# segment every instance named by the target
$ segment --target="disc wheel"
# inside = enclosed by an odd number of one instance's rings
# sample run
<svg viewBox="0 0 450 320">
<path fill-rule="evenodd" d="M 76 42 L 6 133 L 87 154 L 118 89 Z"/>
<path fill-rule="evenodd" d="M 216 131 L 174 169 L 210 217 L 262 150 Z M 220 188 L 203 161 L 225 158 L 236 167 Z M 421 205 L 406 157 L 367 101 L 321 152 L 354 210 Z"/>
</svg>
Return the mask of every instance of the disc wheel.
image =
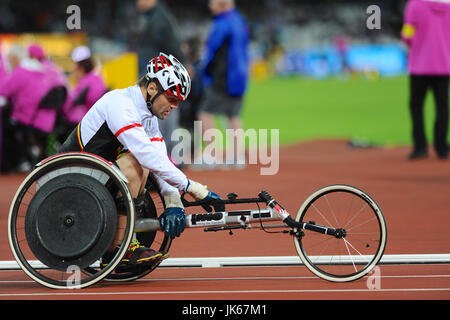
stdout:
<svg viewBox="0 0 450 320">
<path fill-rule="evenodd" d="M 379 262 L 385 249 L 387 237 L 386 223 L 381 210 L 375 201 L 363 191 L 355 187 L 344 185 L 333 185 L 322 188 L 311 195 L 302 205 L 296 217 L 296 222 L 314 224 L 341 230 L 341 235 L 337 237 L 308 230 L 294 230 L 298 233 L 294 238 L 294 243 L 299 256 L 302 261 L 309 270 L 318 276 L 328 281 L 339 282 L 353 281 L 367 275 Z"/>
<path fill-rule="evenodd" d="M 8 220 L 8 235 L 10 247 L 17 262 L 24 272 L 34 280 L 47 287 L 56 289 L 83 288 L 94 284 L 106 277 L 117 266 L 128 248 L 132 238 L 135 219 L 133 200 L 126 184 L 126 179 L 117 168 L 99 157 L 82 153 L 68 153 L 55 156 L 44 161 L 27 176 L 17 191 L 11 205 Z M 84 268 L 98 264 L 100 258 L 111 246 L 114 238 L 118 238 L 119 248 L 108 266 L 89 274 L 83 272 Z M 123 223 L 118 223 L 114 196 L 118 191 L 124 198 L 125 207 Z"/>
<path fill-rule="evenodd" d="M 152 175 L 150 174 L 147 181 L 146 188 L 147 191 L 145 195 L 145 207 L 141 217 L 137 217 L 137 219 L 142 218 L 158 218 L 163 212 L 165 208 L 164 199 L 160 193 L 159 187 Z M 168 252 L 172 242 L 172 238 L 161 231 L 147 231 L 145 232 L 139 232 L 135 234 L 138 241 L 144 246 L 162 252 L 163 254 Z M 105 281 L 132 281 L 143 277 L 155 270 L 160 263 L 159 260 L 158 262 L 135 267 L 126 272 L 112 272 L 105 277 Z M 92 268 L 86 268 L 85 272 L 91 273 L 96 270 Z"/>
</svg>

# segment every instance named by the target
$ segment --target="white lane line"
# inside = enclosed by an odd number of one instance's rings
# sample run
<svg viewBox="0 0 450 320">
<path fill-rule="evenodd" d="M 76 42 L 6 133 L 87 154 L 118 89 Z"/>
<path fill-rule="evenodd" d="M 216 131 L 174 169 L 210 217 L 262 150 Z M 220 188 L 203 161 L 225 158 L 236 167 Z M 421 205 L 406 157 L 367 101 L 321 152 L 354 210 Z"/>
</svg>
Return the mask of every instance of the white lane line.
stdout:
<svg viewBox="0 0 450 320">
<path fill-rule="evenodd" d="M 208 277 L 200 278 L 202 277 L 186 278 L 144 278 L 138 279 L 134 281 L 130 281 L 129 283 L 136 282 L 146 282 L 169 281 L 230 281 L 235 280 L 239 281 L 250 280 L 302 280 L 311 279 L 324 281 L 316 276 L 269 276 L 267 277 Z M 400 275 L 380 276 L 376 276 L 374 275 L 370 277 L 377 278 L 442 278 L 450 278 L 450 273 L 449 275 Z M 32 280 L 0 280 L 0 284 L 17 283 L 36 283 Z"/>
<path fill-rule="evenodd" d="M 323 281 L 322 279 L 316 276 L 292 276 L 282 277 L 271 276 L 267 277 L 235 277 L 213 278 L 207 278 L 209 277 L 201 278 L 149 278 L 139 279 L 135 281 L 209 281 L 213 280 L 217 281 L 240 280 L 284 280 L 307 279 L 315 279 Z M 377 277 L 384 278 L 450 278 L 450 275 L 394 275 L 390 276 L 370 276 L 377 279 Z"/>
<path fill-rule="evenodd" d="M 63 292 L 47 293 L 43 292 L 29 293 L 0 293 L 0 297 L 17 297 L 32 296 L 36 297 L 51 296 L 83 296 L 106 295 L 160 295 L 165 294 L 169 295 L 176 294 L 180 294 L 184 295 L 189 294 L 231 294 L 248 293 L 252 294 L 257 293 L 329 293 L 341 293 L 364 292 L 370 292 L 374 293 L 381 292 L 435 292 L 450 291 L 450 288 L 400 288 L 396 289 L 339 289 L 313 289 L 309 290 L 305 289 L 293 290 L 233 290 L 201 291 L 203 290 L 195 291 L 151 291 L 107 292 Z"/>
<path fill-rule="evenodd" d="M 211 277 L 175 278 L 144 278 L 138 279 L 134 281 L 130 281 L 130 283 L 135 282 L 167 281 L 217 281 L 240 280 L 282 280 L 305 279 L 312 279 L 323 280 L 316 276 L 268 276 L 266 277 Z M 401 275 L 379 276 L 370 276 L 374 278 L 378 277 L 383 278 L 450 278 L 450 274 L 445 274 L 443 275 Z M 0 280 L 0 283 L 33 283 L 36 281 L 28 280 Z"/>
<path fill-rule="evenodd" d="M 253 256 L 251 257 L 202 257 L 180 258 L 168 258 L 161 263 L 158 268 L 185 267 L 194 267 L 213 268 L 232 266 L 283 266 L 304 265 L 298 256 Z M 387 264 L 422 264 L 445 263 L 450 263 L 450 254 L 385 254 L 379 262 L 380 265 Z M 346 256 L 340 256 L 338 260 L 342 263 L 366 263 L 370 261 L 371 256 L 362 256 L 355 256 L 351 259 Z M 18 263 L 13 260 L 8 261 L 0 261 L 0 270 L 20 270 Z M 332 256 L 325 256 L 317 257 L 313 256 L 309 258 L 317 263 L 330 264 Z M 31 260 L 27 262 L 34 268 L 48 268 L 38 260 Z"/>
</svg>

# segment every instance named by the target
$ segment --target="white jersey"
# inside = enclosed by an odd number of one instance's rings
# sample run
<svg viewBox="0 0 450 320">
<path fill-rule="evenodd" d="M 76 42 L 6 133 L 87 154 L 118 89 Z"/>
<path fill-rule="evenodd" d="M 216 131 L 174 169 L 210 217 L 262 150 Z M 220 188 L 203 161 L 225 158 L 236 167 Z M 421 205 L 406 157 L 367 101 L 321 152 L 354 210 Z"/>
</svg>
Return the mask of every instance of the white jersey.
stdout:
<svg viewBox="0 0 450 320">
<path fill-rule="evenodd" d="M 138 85 L 123 89 L 119 89 L 108 92 L 102 98 L 98 100 L 86 114 L 79 125 L 77 134 L 80 146 L 83 151 L 94 153 L 104 157 L 109 160 L 114 157 L 119 147 L 129 150 L 143 167 L 147 168 L 154 173 L 161 188 L 162 194 L 178 190 L 183 191 L 187 188 L 188 178 L 169 160 L 165 143 L 159 128 L 157 117 L 153 116 L 147 107 L 146 102 Z"/>
</svg>

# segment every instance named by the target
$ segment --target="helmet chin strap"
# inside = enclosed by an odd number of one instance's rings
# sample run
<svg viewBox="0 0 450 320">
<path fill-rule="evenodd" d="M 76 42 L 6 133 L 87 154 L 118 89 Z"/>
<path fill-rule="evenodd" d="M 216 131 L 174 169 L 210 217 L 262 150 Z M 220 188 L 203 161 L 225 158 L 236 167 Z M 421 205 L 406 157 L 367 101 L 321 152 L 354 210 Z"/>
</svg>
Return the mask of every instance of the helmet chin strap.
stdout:
<svg viewBox="0 0 450 320">
<path fill-rule="evenodd" d="M 164 93 L 165 92 L 160 90 L 151 98 L 147 91 L 146 94 L 146 103 L 149 110 L 152 114 L 154 114 L 152 110 L 152 106 L 154 102 L 160 95 Z"/>
</svg>

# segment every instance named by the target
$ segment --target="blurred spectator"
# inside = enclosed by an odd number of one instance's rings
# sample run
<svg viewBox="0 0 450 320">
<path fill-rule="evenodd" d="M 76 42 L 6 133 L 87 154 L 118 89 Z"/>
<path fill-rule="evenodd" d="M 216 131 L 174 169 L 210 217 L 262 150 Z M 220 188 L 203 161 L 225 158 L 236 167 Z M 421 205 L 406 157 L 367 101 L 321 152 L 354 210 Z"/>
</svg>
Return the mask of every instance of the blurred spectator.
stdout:
<svg viewBox="0 0 450 320">
<path fill-rule="evenodd" d="M 46 149 L 44 153 L 46 156 L 54 154 L 59 147 L 66 134 L 66 128 L 61 126 L 61 120 L 63 117 L 63 106 L 67 100 L 68 92 L 68 82 L 66 77 L 62 70 L 49 59 L 46 59 L 44 51 L 38 44 L 33 44 L 28 47 L 28 54 L 30 58 L 37 59 L 42 65 L 45 70 L 45 72 L 52 81 L 53 82 L 52 89 L 45 97 L 43 101 L 41 101 L 41 107 L 52 109 L 57 113 L 54 128 L 47 136 L 47 140 L 44 144 Z M 59 135 L 64 135 L 64 137 L 59 137 Z"/>
<path fill-rule="evenodd" d="M 236 134 L 242 127 L 240 115 L 243 99 L 247 86 L 249 67 L 248 47 L 249 41 L 249 33 L 246 21 L 235 7 L 233 0 L 209 0 L 209 7 L 214 16 L 212 26 L 206 43 L 205 54 L 203 61 L 204 72 L 203 76 L 205 91 L 199 111 L 199 119 L 202 123 L 203 132 L 214 127 L 214 115 L 225 115 L 227 119 L 227 126 L 232 128 Z M 237 164 L 243 165 L 244 155 L 237 155 Z M 202 159 L 206 164 L 211 163 L 211 159 Z M 198 163 L 200 159 L 194 159 L 194 163 Z"/>
<path fill-rule="evenodd" d="M 28 55 L 29 57 L 37 60 L 46 68 L 46 72 L 51 73 L 56 85 L 64 86 L 65 87 L 68 85 L 67 80 L 62 70 L 57 66 L 50 60 L 45 58 L 45 53 L 42 47 L 37 44 L 31 44 L 28 48 Z"/>
<path fill-rule="evenodd" d="M 4 61 L 2 53 L 0 51 L 0 84 L 1 86 L 1 82 L 4 81 L 7 76 L 8 72 L 7 70 L 5 61 Z"/>
<path fill-rule="evenodd" d="M 101 75 L 97 74 L 94 68 L 94 62 L 89 48 L 85 46 L 79 46 L 74 49 L 72 53 L 72 59 L 74 63 L 74 67 L 72 71 L 72 75 L 76 81 L 76 85 L 74 89 L 69 91 L 68 97 L 63 109 L 64 115 L 68 122 L 70 127 L 67 133 L 78 123 L 89 110 L 97 100 L 101 98 L 106 93 L 107 89 Z"/>
<path fill-rule="evenodd" d="M 140 13 L 138 25 L 138 33 L 136 43 L 136 50 L 138 54 L 140 75 L 146 73 L 146 67 L 149 57 L 153 57 L 158 56 L 160 52 L 174 55 L 180 62 L 185 63 L 185 57 L 182 51 L 178 31 L 178 27 L 172 14 L 157 0 L 137 0 L 136 4 Z"/>
<path fill-rule="evenodd" d="M 10 143 L 11 149 L 5 150 L 8 157 L 16 157 L 14 162 L 20 171 L 26 171 L 30 169 L 32 164 L 40 159 L 45 153 L 47 135 L 53 130 L 57 115 L 57 111 L 56 106 L 48 104 L 48 97 L 51 90 L 59 85 L 59 78 L 56 78 L 54 72 L 48 72 L 48 68 L 35 57 L 28 57 L 23 49 L 16 46 L 9 53 L 10 63 L 13 68 L 12 72 L 7 77 L 0 87 L 0 96 L 4 97 L 11 105 L 11 113 L 8 122 L 14 132 L 14 137 L 8 137 L 17 140 Z"/>
<path fill-rule="evenodd" d="M 2 151 L 1 167 L 0 168 L 2 172 L 6 172 L 16 167 L 20 157 L 20 155 L 10 151 L 17 149 L 16 131 L 14 127 L 13 122 L 11 119 L 11 102 L 1 94 L 1 89 L 8 78 L 11 70 L 15 69 L 26 56 L 26 51 L 22 46 L 15 44 L 10 47 L 6 58 L 3 62 L 2 78 L 0 78 L 0 105 L 2 117 L 1 127 L 2 135 L 1 147 Z"/>
<path fill-rule="evenodd" d="M 200 52 L 202 43 L 200 37 L 196 36 L 192 36 L 183 43 L 182 48 L 186 57 L 187 63 L 190 67 L 189 71 L 192 79 L 191 90 L 188 99 L 181 104 L 180 125 L 189 130 L 193 130 L 194 121 L 198 120 L 198 108 L 201 100 L 203 89 L 203 79 L 201 75 L 202 72 Z"/>
<path fill-rule="evenodd" d="M 8 60 L 10 68 L 10 71 L 14 70 L 17 66 L 19 66 L 23 59 L 27 58 L 27 54 L 26 50 L 20 45 L 18 44 L 13 44 L 10 48 L 8 52 Z"/>
<path fill-rule="evenodd" d="M 186 64 L 186 60 L 181 48 L 181 43 L 179 39 L 178 30 L 175 20 L 171 13 L 161 4 L 156 0 L 137 0 L 136 4 L 139 11 L 141 13 L 139 21 L 137 41 L 136 45 L 139 62 L 139 71 L 141 74 L 145 72 L 149 57 L 153 57 L 158 56 L 160 52 L 173 55 L 189 69 L 190 67 Z M 176 142 L 170 139 L 173 131 L 179 127 L 180 110 L 175 108 L 164 121 L 158 121 L 161 132 L 166 139 L 166 146 L 168 151 L 169 157 Z"/>
<path fill-rule="evenodd" d="M 434 130 L 434 147 L 439 158 L 444 159 L 448 158 L 449 145 L 447 139 L 448 125 L 450 58 L 450 1 L 411 0 L 407 2 L 404 14 L 404 25 L 401 32 L 401 37 L 409 47 L 409 56 L 408 67 L 410 75 L 410 110 L 412 118 L 412 131 L 414 147 L 408 159 L 424 158 L 428 156 L 427 140 L 425 135 L 423 111 L 424 101 L 428 88 L 433 89 L 436 111 Z"/>
<path fill-rule="evenodd" d="M 3 121 L 4 117 L 3 113 L 2 106 L 6 105 L 6 101 L 4 97 L 2 102 L 1 100 L 0 103 L 0 172 L 2 171 L 3 165 L 3 126 Z M 8 74 L 6 67 L 6 65 L 3 59 L 3 55 L 2 54 L 0 50 L 0 88 L 2 83 L 6 78 Z"/>
<path fill-rule="evenodd" d="M 349 45 L 348 40 L 345 36 L 339 36 L 334 39 L 334 44 L 339 55 L 340 60 L 342 67 L 343 74 L 348 72 L 350 68 L 348 64 L 347 65 L 347 61 L 346 57 Z"/>
<path fill-rule="evenodd" d="M 198 36 L 192 36 L 183 43 L 182 48 L 186 57 L 187 64 L 189 65 L 189 71 L 191 78 L 191 88 L 188 100 L 180 102 L 180 126 L 190 131 L 191 133 L 191 142 L 190 140 L 191 149 L 190 151 L 191 155 L 184 155 L 186 159 L 191 159 L 191 156 L 195 151 L 194 147 L 195 143 L 192 139 L 195 138 L 194 131 L 194 123 L 198 118 L 198 109 L 202 98 L 203 90 L 203 83 L 200 52 L 202 44 L 201 38 Z"/>
</svg>

